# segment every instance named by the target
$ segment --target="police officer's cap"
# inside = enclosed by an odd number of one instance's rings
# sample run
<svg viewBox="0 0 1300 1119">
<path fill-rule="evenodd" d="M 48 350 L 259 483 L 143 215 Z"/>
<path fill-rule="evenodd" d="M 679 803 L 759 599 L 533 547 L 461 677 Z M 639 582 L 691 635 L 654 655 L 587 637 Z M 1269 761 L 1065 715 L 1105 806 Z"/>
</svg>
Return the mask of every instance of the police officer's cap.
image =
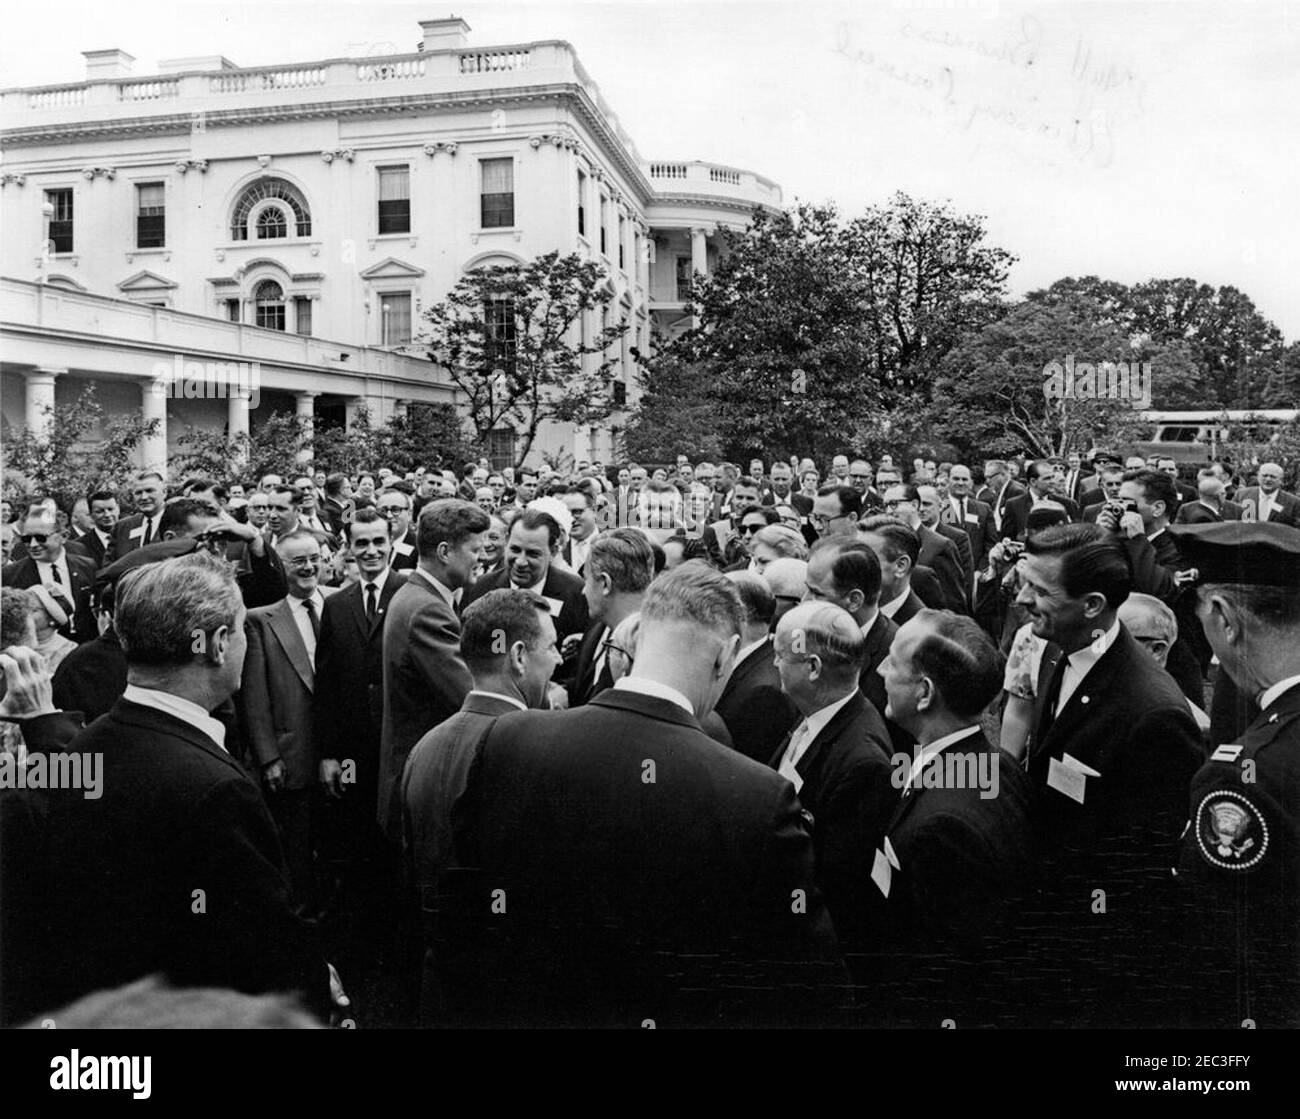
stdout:
<svg viewBox="0 0 1300 1119">
<path fill-rule="evenodd" d="M 1175 536 L 1183 559 L 1198 572 L 1197 582 L 1201 584 L 1213 583 L 1286 587 L 1300 589 L 1300 529 L 1273 522 L 1228 521 L 1208 524 L 1170 525 L 1168 531 Z"/>
</svg>

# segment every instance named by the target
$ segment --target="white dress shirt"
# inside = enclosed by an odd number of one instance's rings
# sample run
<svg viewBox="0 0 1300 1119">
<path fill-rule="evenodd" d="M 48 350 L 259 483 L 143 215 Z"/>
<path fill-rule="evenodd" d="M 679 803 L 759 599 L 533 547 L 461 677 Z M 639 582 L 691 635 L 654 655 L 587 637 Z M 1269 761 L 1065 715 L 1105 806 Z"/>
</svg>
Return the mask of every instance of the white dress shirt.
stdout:
<svg viewBox="0 0 1300 1119">
<path fill-rule="evenodd" d="M 795 729 L 779 767 L 780 774 L 793 781 L 798 788 L 802 780 L 795 780 L 797 773 L 797 764 L 807 749 L 840 709 L 850 701 L 857 692 L 856 688 L 838 700 L 834 701 L 810 715 L 805 717 Z"/>
<path fill-rule="evenodd" d="M 1111 647 L 1117 638 L 1120 624 L 1117 619 L 1105 633 L 1081 649 L 1069 655 L 1062 679 L 1061 687 L 1055 710 L 1056 715 L 1063 710 L 1069 699 L 1083 681 L 1087 674 Z"/>
<path fill-rule="evenodd" d="M 1300 675 L 1295 675 L 1280 680 L 1268 688 L 1260 695 L 1259 704 L 1261 711 L 1265 710 L 1285 693 L 1292 688 L 1300 684 Z"/>
<path fill-rule="evenodd" d="M 899 595 L 887 603 L 882 603 L 879 607 L 879 612 L 892 620 L 895 615 L 902 606 L 908 599 L 910 591 L 910 584 L 907 592 Z"/>
<path fill-rule="evenodd" d="M 319 588 L 306 598 L 288 597 L 295 624 L 306 648 L 309 660 L 314 670 L 317 639 L 305 606 L 309 601 L 314 608 L 318 626 L 323 614 L 324 596 Z"/>
<path fill-rule="evenodd" d="M 917 783 L 920 776 L 931 759 L 938 755 L 944 748 L 978 732 L 981 727 L 977 724 L 972 724 L 933 741 L 920 749 L 916 755 L 905 780 L 903 790 L 904 794 Z"/>
<path fill-rule="evenodd" d="M 128 684 L 123 694 L 123 699 L 169 714 L 200 731 L 224 751 L 225 727 L 200 706 L 172 693 Z"/>
<path fill-rule="evenodd" d="M 740 648 L 737 654 L 735 663 L 738 667 L 749 655 L 763 645 L 767 643 L 769 637 L 765 636 Z"/>
<path fill-rule="evenodd" d="M 35 560 L 39 577 L 42 584 L 46 586 L 60 586 L 66 599 L 71 601 L 73 596 L 66 549 L 60 553 L 59 559 L 52 564 L 43 561 Z M 61 582 L 54 577 L 54 570 L 58 571 Z"/>
<path fill-rule="evenodd" d="M 625 676 L 614 683 L 613 688 L 617 690 L 623 690 L 670 701 L 680 707 L 694 719 L 694 710 L 684 694 L 670 686 L 648 678 Z"/>
</svg>

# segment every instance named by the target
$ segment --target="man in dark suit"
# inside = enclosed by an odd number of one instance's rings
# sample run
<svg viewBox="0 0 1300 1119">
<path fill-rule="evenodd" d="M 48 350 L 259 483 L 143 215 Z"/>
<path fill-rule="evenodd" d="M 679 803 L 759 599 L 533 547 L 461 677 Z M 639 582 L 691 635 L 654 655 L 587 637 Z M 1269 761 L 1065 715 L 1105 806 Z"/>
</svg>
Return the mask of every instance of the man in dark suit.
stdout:
<svg viewBox="0 0 1300 1119">
<path fill-rule="evenodd" d="M 998 540 L 1006 535 L 1002 526 L 1002 520 L 1007 502 L 1025 492 L 1023 487 L 1012 478 L 1008 463 L 1004 460 L 987 460 L 984 465 L 984 486 L 977 492 L 976 497 L 990 506 L 994 534 Z"/>
<path fill-rule="evenodd" d="M 942 510 L 951 508 L 933 486 L 923 485 L 917 488 L 921 526 L 951 542 L 956 550 L 963 578 L 962 585 L 964 602 L 968 605 L 974 576 L 974 553 L 969 536 L 964 528 L 945 523 L 941 516 Z M 922 563 L 927 563 L 926 550 L 923 544 Z"/>
<path fill-rule="evenodd" d="M 1177 507 L 1186 502 L 1196 500 L 1198 496 L 1197 489 L 1186 482 L 1182 481 L 1179 476 L 1178 463 L 1172 458 L 1163 457 L 1157 460 L 1156 469 L 1170 477 L 1173 483 L 1176 495 L 1175 509 L 1170 512 L 1171 521 L 1177 512 Z"/>
<path fill-rule="evenodd" d="M 507 541 L 504 570 L 481 580 L 466 588 L 462 608 L 489 591 L 512 586 L 530 591 L 548 600 L 551 606 L 561 647 L 570 635 L 585 633 L 588 627 L 588 607 L 583 591 L 583 581 L 552 563 L 560 547 L 561 530 L 557 521 L 547 513 L 536 509 L 528 509 L 513 521 Z"/>
<path fill-rule="evenodd" d="M 1028 908 L 1022 943 L 1031 947 L 1042 979 L 1042 1020 L 1079 1025 L 1141 1024 L 1162 1021 L 1164 991 L 1174 981 L 1167 969 L 1177 957 L 1178 922 L 1173 912 L 1169 869 L 1184 825 L 1189 782 L 1203 757 L 1200 736 L 1187 703 L 1173 680 L 1118 622 L 1117 611 L 1132 587 L 1131 565 L 1121 544 L 1096 525 L 1064 525 L 1033 534 L 1027 542 L 1018 601 L 1027 611 L 1035 635 L 1049 641 L 1038 680 L 1035 721 L 1027 751 L 1027 768 L 1034 790 L 1034 845 L 1041 854 L 1036 902 Z"/>
<path fill-rule="evenodd" d="M 891 780 L 889 737 L 881 715 L 859 691 L 859 675 L 864 646 L 861 628 L 847 612 L 827 601 L 808 601 L 790 611 L 778 624 L 775 640 L 776 664 L 783 689 L 802 717 L 774 753 L 769 764 L 794 785 L 812 832 L 818 880 L 843 950 L 851 955 L 863 950 L 872 856 L 897 801 L 898 790 Z"/>
<path fill-rule="evenodd" d="M 312 795 L 318 779 L 318 760 L 312 733 L 312 711 L 315 686 L 315 659 L 325 598 L 335 592 L 319 585 L 322 564 L 321 547 L 315 535 L 304 529 L 281 538 L 276 548 L 287 573 L 288 595 L 275 604 L 250 610 L 245 624 L 248 647 L 238 701 L 247 741 L 267 793 L 268 803 L 280 831 L 297 904 L 310 913 L 317 905 L 312 858 L 313 847 L 311 821 Z"/>
<path fill-rule="evenodd" d="M 327 477 L 324 489 L 324 498 L 321 504 L 320 514 L 332 533 L 340 538 L 344 538 L 344 527 L 354 511 L 351 490 L 351 484 L 346 474 L 334 473 Z"/>
<path fill-rule="evenodd" d="M 76 542 L 83 546 L 98 568 L 102 568 L 113 544 L 115 526 L 119 517 L 119 507 L 116 496 L 111 490 L 97 490 L 88 495 L 88 510 L 93 527 L 76 538 Z"/>
<path fill-rule="evenodd" d="M 418 564 L 418 549 L 416 535 L 411 523 L 412 497 L 400 489 L 388 487 L 379 492 L 376 499 L 376 511 L 389 521 L 390 565 L 394 571 L 407 572 L 415 569 Z"/>
<path fill-rule="evenodd" d="M 701 564 L 682 564 L 654 581 L 644 603 L 633 672 L 580 709 L 557 712 L 517 712 L 500 717 L 483 743 L 465 831 L 480 885 L 462 890 L 463 904 L 443 918 L 442 927 L 460 934 L 437 954 L 458 963 L 457 978 L 477 1021 L 589 1025 L 796 1024 L 825 1019 L 818 996 L 842 979 L 828 918 L 813 878 L 813 850 L 790 782 L 704 735 L 697 717 L 711 710 L 733 666 L 744 615 L 737 593 L 725 577 Z"/>
<path fill-rule="evenodd" d="M 727 566 L 734 558 L 733 542 L 738 530 L 743 511 L 759 505 L 759 487 L 748 477 L 739 477 L 729 491 L 727 503 L 721 507 L 720 519 L 703 527 L 701 536 L 709 556 L 714 565 L 720 568 Z"/>
<path fill-rule="evenodd" d="M 1242 519 L 1242 506 L 1227 499 L 1223 480 L 1215 473 L 1209 470 L 1201 470 L 1198 474 L 1196 499 L 1181 503 L 1173 520 L 1176 524 L 1191 524 L 1238 520 Z"/>
<path fill-rule="evenodd" d="M 1213 523 L 1174 530 L 1182 551 L 1198 571 L 1198 613 L 1213 651 L 1242 692 L 1259 698 L 1259 713 L 1241 735 L 1219 745 L 1192 780 L 1187 827 L 1176 879 L 1186 894 L 1191 956 L 1186 961 L 1189 973 L 1197 977 L 1195 1003 L 1183 1022 L 1211 1028 L 1238 1028 L 1245 1022 L 1263 1028 L 1300 1026 L 1300 842 L 1300 821 L 1294 808 L 1300 801 L 1300 532 L 1276 523 Z"/>
<path fill-rule="evenodd" d="M 795 722 L 798 713 L 782 690 L 774 659 L 774 650 L 770 630 L 776 607 L 775 597 L 764 578 L 751 572 L 738 571 L 727 574 L 739 593 L 745 612 L 745 621 L 735 666 L 718 700 L 715 711 L 726 726 L 735 750 L 765 765 Z"/>
<path fill-rule="evenodd" d="M 95 564 L 89 557 L 70 554 L 65 547 L 65 536 L 57 522 L 43 513 L 28 516 L 21 526 L 20 538 L 28 547 L 28 556 L 5 567 L 0 577 L 4 585 L 20 589 L 42 585 L 63 609 L 69 621 L 57 631 L 63 636 L 80 644 L 91 640 L 98 635 L 91 607 L 91 596 L 95 575 Z"/>
<path fill-rule="evenodd" d="M 1102 468 L 1100 475 L 1100 487 L 1084 497 L 1090 497 L 1096 493 L 1096 499 L 1088 502 L 1081 510 L 1079 520 L 1083 523 L 1095 523 L 1108 502 L 1119 501 L 1119 493 L 1125 472 L 1122 467 L 1109 465 Z"/>
<path fill-rule="evenodd" d="M 383 628 L 383 674 L 384 696 L 380 756 L 377 820 L 386 838 L 394 845 L 400 841 L 399 782 L 409 751 L 422 736 L 458 711 L 473 683 L 459 651 L 460 624 L 455 609 L 455 592 L 469 585 L 489 521 L 486 513 L 471 503 L 451 498 L 432 501 L 421 510 L 417 531 L 421 564 L 392 598 Z"/>
<path fill-rule="evenodd" d="M 448 885 L 443 876 L 449 868 L 465 865 L 465 853 L 457 850 L 456 841 L 463 810 L 462 803 L 482 741 L 498 717 L 514 710 L 547 709 L 551 675 L 560 661 L 553 620 L 544 599 L 514 588 L 493 591 L 477 599 L 463 611 L 460 650 L 475 682 L 460 711 L 426 734 L 410 752 L 401 783 L 403 866 L 426 926 L 426 957 L 421 996 L 422 1020 L 431 1026 L 458 1013 L 453 1007 L 444 1007 L 435 966 L 427 954 L 436 952 L 439 895 Z"/>
<path fill-rule="evenodd" d="M 923 525 L 920 510 L 920 496 L 917 487 L 909 484 L 901 484 L 887 488 L 883 496 L 887 513 L 903 521 L 917 535 L 919 547 L 916 564 L 931 570 L 940 583 L 942 602 L 933 604 L 962 613 L 969 613 L 969 594 L 959 554 L 955 543 Z M 937 516 L 937 500 L 931 503 Z"/>
<path fill-rule="evenodd" d="M 880 612 L 897 626 L 903 625 L 925 606 L 912 587 L 912 583 L 920 550 L 920 539 L 904 520 L 891 514 L 879 514 L 863 520 L 859 526 L 859 536 L 876 555 L 881 569 Z"/>
<path fill-rule="evenodd" d="M 996 541 L 991 507 L 986 503 L 971 496 L 972 483 L 969 467 L 959 464 L 951 468 L 948 497 L 941 512 L 941 521 L 966 532 L 970 541 L 974 571 L 982 570 L 985 565 L 988 551 Z"/>
<path fill-rule="evenodd" d="M 975 620 L 926 610 L 901 629 L 881 670 L 889 698 L 887 712 L 916 737 L 916 753 L 894 756 L 894 778 L 903 795 L 873 856 L 867 943 L 867 1014 L 873 1023 L 932 1027 L 946 1017 L 971 1026 L 1019 1025 L 1011 986 L 1020 979 L 1007 961 L 1016 903 L 1029 869 L 1031 791 L 1026 773 L 1012 757 L 989 743 L 981 728 L 981 717 L 1002 686 L 1002 658 Z"/>
<path fill-rule="evenodd" d="M 225 750 L 223 726 L 208 714 L 238 688 L 244 656 L 244 604 L 228 566 L 210 555 L 198 554 L 133 570 L 118 588 L 115 619 L 130 663 L 130 683 L 122 700 L 68 745 L 69 753 L 85 760 L 81 787 L 24 791 L 24 797 L 38 799 L 40 865 L 25 870 L 59 886 L 37 891 L 7 883 L 5 897 L 30 907 L 37 936 L 6 946 L 12 973 L 22 976 L 23 990 L 6 994 L 30 1013 L 53 1010 L 94 991 L 113 988 L 159 972 L 176 987 L 227 988 L 246 993 L 299 992 L 322 1014 L 330 1005 L 331 974 L 314 939 L 292 912 L 288 879 L 275 828 L 257 787 Z"/>
<path fill-rule="evenodd" d="M 608 654 L 613 633 L 624 619 L 639 611 L 645 591 L 654 575 L 654 555 L 648 539 L 643 532 L 632 528 L 618 528 L 602 534 L 593 542 L 586 564 L 584 595 L 592 623 L 579 645 L 569 688 L 569 707 L 578 707 L 613 684 Z"/>
<path fill-rule="evenodd" d="M 1048 501 L 1059 502 L 1065 509 L 1072 522 L 1081 519 L 1078 504 L 1060 494 L 1060 468 L 1050 460 L 1040 459 L 1029 464 L 1026 471 L 1029 488 L 1027 492 L 1007 502 L 1000 530 L 1001 536 L 1015 540 L 1021 538 L 1026 528 L 1029 510 Z"/>
<path fill-rule="evenodd" d="M 1076 453 L 1071 453 L 1067 458 L 1065 468 L 1062 472 L 1061 489 L 1061 495 L 1080 505 L 1082 494 L 1091 489 L 1095 481 L 1095 476 L 1087 471 L 1082 465 L 1081 457 Z"/>
<path fill-rule="evenodd" d="M 118 520 L 114 526 L 112 544 L 105 557 L 104 566 L 124 556 L 133 549 L 162 539 L 160 521 L 166 497 L 166 482 L 162 475 L 153 471 L 145 471 L 138 475 L 132 483 L 131 496 L 137 511 L 133 514 Z"/>
<path fill-rule="evenodd" d="M 1257 474 L 1258 485 L 1244 488 L 1237 494 L 1237 500 L 1243 510 L 1243 520 L 1268 521 L 1300 528 L 1300 497 L 1280 490 L 1284 471 L 1278 463 L 1264 463 L 1259 468 Z"/>
</svg>

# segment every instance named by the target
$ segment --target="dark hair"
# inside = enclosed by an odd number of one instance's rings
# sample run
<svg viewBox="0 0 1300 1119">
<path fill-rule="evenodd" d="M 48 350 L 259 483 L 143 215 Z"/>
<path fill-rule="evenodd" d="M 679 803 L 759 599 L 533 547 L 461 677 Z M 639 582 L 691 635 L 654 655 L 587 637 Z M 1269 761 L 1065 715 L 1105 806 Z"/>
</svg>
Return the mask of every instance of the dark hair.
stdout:
<svg viewBox="0 0 1300 1119">
<path fill-rule="evenodd" d="M 780 517 L 774 506 L 752 505 L 747 505 L 739 512 L 738 519 L 742 523 L 744 518 L 751 515 L 758 515 L 764 518 L 765 527 L 780 523 Z"/>
<path fill-rule="evenodd" d="M 545 599 L 530 592 L 512 588 L 503 588 L 490 591 L 470 603 L 461 616 L 460 651 L 472 673 L 482 673 L 500 667 L 510 647 L 517 641 L 523 641 L 531 652 L 543 637 L 538 613 L 549 615 L 549 607 Z"/>
<path fill-rule="evenodd" d="M 564 489 L 563 495 L 575 494 L 583 497 L 588 508 L 594 509 L 596 505 L 596 497 L 590 486 L 585 486 L 581 484 L 574 484 Z"/>
<path fill-rule="evenodd" d="M 829 554 L 831 558 L 830 572 L 834 587 L 842 593 L 855 589 L 861 590 L 866 604 L 871 605 L 878 602 L 882 581 L 881 566 L 875 552 L 863 541 L 834 537 L 817 542 L 810 555 Z"/>
<path fill-rule="evenodd" d="M 337 496 L 341 491 L 344 484 L 347 480 L 347 476 L 340 472 L 335 472 L 327 476 L 325 486 L 325 493 L 327 497 Z"/>
<path fill-rule="evenodd" d="M 913 663 L 918 670 L 931 678 L 949 711 L 962 718 L 977 718 L 1001 692 L 1004 678 L 1005 659 L 974 619 L 946 611 L 926 608 L 919 611 L 915 617 L 931 629 L 918 643 L 913 654 Z"/>
<path fill-rule="evenodd" d="M 1174 481 L 1168 474 L 1157 470 L 1144 469 L 1125 472 L 1122 480 L 1126 483 L 1130 482 L 1137 483 L 1142 489 L 1145 499 L 1149 504 L 1158 501 L 1165 503 L 1165 516 L 1172 517 L 1179 500 Z"/>
<path fill-rule="evenodd" d="M 107 489 L 96 489 L 89 492 L 87 496 L 87 501 L 88 507 L 96 501 L 118 500 L 115 492 Z"/>
<path fill-rule="evenodd" d="M 1266 627 L 1288 629 L 1300 626 L 1300 596 L 1294 588 L 1267 585 L 1245 584 L 1207 584 L 1200 585 L 1198 590 L 1211 591 L 1231 600 L 1238 608 L 1249 614 Z"/>
<path fill-rule="evenodd" d="M 883 551 L 889 561 L 893 562 L 905 555 L 910 560 L 912 568 L 916 567 L 920 549 L 920 537 L 912 528 L 899 518 L 891 514 L 876 514 L 859 522 L 859 531 L 869 532 L 881 538 L 884 543 Z"/>
<path fill-rule="evenodd" d="M 1132 590 L 1132 572 L 1128 555 L 1119 541 L 1105 533 L 1098 525 L 1076 523 L 1051 527 L 1030 537 L 1026 543 L 1026 552 L 1032 556 L 1057 557 L 1061 558 L 1061 586 L 1069 597 L 1079 599 L 1091 593 L 1104 594 L 1108 609 L 1115 610 L 1125 601 Z"/>
<path fill-rule="evenodd" d="M 387 518 L 380 514 L 372 507 L 368 507 L 357 510 L 352 519 L 345 527 L 346 541 L 349 546 L 352 542 L 352 527 L 357 524 L 364 526 L 375 524 L 383 524 L 387 535 L 391 536 L 391 529 Z"/>
<path fill-rule="evenodd" d="M 459 546 L 468 536 L 486 532 L 490 524 L 488 515 L 475 504 L 456 498 L 442 498 L 430 502 L 421 510 L 417 528 L 417 549 L 420 559 L 433 558 L 439 544 L 446 543 L 453 547 Z"/>
<path fill-rule="evenodd" d="M 588 569 L 597 575 L 609 575 L 614 592 L 635 593 L 646 590 L 654 575 L 654 556 L 650 540 L 639 530 L 628 527 L 620 527 L 596 537 L 591 546 L 587 561 Z"/>
<path fill-rule="evenodd" d="M 1031 462 L 1026 471 L 1027 478 L 1031 480 L 1037 479 L 1043 468 L 1053 466 L 1052 460 L 1048 459 L 1039 459 Z"/>
<path fill-rule="evenodd" d="M 862 512 L 861 494 L 851 486 L 832 483 L 821 486 L 816 495 L 822 497 L 834 495 L 838 498 L 842 516 L 852 516 L 855 520 Z"/>
<path fill-rule="evenodd" d="M 511 532 L 516 525 L 520 525 L 526 530 L 533 531 L 539 528 L 545 528 L 547 533 L 549 546 L 551 550 L 555 549 L 560 539 L 562 531 L 558 522 L 549 514 L 542 510 L 529 508 L 523 511 L 511 525 Z"/>
<path fill-rule="evenodd" d="M 391 493 L 397 493 L 407 498 L 406 508 L 409 512 L 412 504 L 412 495 L 408 488 L 400 488 L 395 484 L 389 483 L 376 492 L 376 502 L 386 494 Z"/>
<path fill-rule="evenodd" d="M 168 531 L 183 533 L 188 531 L 188 523 L 191 517 L 197 516 L 210 518 L 219 515 L 219 510 L 206 500 L 188 497 L 183 497 L 174 500 L 165 505 L 158 523 L 158 538 Z"/>
<path fill-rule="evenodd" d="M 277 494 L 289 494 L 292 505 L 297 506 L 301 504 L 302 496 L 300 492 L 290 484 L 283 483 L 272 487 L 270 492 Z"/>
</svg>

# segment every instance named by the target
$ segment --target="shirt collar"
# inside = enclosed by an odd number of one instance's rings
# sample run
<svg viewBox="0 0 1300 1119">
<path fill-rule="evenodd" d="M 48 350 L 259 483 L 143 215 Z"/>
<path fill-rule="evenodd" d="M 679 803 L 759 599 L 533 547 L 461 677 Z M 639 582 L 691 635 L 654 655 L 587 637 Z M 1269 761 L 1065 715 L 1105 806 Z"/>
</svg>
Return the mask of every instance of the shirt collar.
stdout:
<svg viewBox="0 0 1300 1119">
<path fill-rule="evenodd" d="M 864 639 L 868 634 L 883 611 L 879 606 L 873 608 L 868 621 L 860 627 Z"/>
<path fill-rule="evenodd" d="M 959 729 L 931 742 L 923 747 L 917 747 L 917 752 L 904 784 L 904 789 L 914 785 L 930 759 L 947 747 L 980 730 L 979 724 L 974 724 Z"/>
<path fill-rule="evenodd" d="M 847 694 L 805 717 L 804 721 L 807 725 L 809 731 L 805 734 L 801 755 L 835 716 L 857 693 L 855 689 Z"/>
<path fill-rule="evenodd" d="M 737 654 L 735 663 L 738 665 L 744 661 L 750 654 L 762 646 L 767 643 L 770 635 L 764 635 L 763 637 L 740 648 Z"/>
<path fill-rule="evenodd" d="M 613 684 L 615 690 L 624 690 L 669 701 L 677 705 L 693 718 L 695 717 L 694 710 L 684 694 L 670 686 L 646 677 L 624 676 Z"/>
<path fill-rule="evenodd" d="M 362 585 L 364 596 L 364 588 L 372 583 L 375 585 L 377 597 L 382 597 L 382 593 L 391 571 L 391 565 L 386 565 L 381 573 L 373 579 L 367 579 L 363 576 L 360 581 Z"/>
<path fill-rule="evenodd" d="M 1300 685 L 1300 675 L 1295 675 L 1283 679 L 1273 684 L 1260 695 L 1259 704 L 1261 710 L 1265 710 L 1285 693 L 1292 688 Z"/>
<path fill-rule="evenodd" d="M 169 714 L 203 733 L 224 751 L 225 727 L 199 705 L 172 693 L 128 684 L 123 694 L 123 699 Z"/>
<path fill-rule="evenodd" d="M 454 607 L 454 592 L 438 579 L 422 567 L 417 566 L 414 572 L 426 580 L 444 599 L 448 605 Z"/>
<path fill-rule="evenodd" d="M 522 710 L 527 710 L 526 705 L 516 697 L 509 696 L 496 692 L 483 689 L 474 688 L 468 694 L 498 699 L 506 702 Z"/>
<path fill-rule="evenodd" d="M 1069 655 L 1068 660 L 1070 664 L 1081 676 L 1087 673 L 1113 645 L 1118 636 L 1120 625 L 1118 617 L 1101 637 L 1090 642 L 1082 648 Z"/>
<path fill-rule="evenodd" d="M 910 590 L 909 586 L 909 593 L 905 593 L 896 597 L 892 601 L 879 605 L 879 612 L 892 620 L 894 616 L 906 601 L 909 596 Z"/>
</svg>

